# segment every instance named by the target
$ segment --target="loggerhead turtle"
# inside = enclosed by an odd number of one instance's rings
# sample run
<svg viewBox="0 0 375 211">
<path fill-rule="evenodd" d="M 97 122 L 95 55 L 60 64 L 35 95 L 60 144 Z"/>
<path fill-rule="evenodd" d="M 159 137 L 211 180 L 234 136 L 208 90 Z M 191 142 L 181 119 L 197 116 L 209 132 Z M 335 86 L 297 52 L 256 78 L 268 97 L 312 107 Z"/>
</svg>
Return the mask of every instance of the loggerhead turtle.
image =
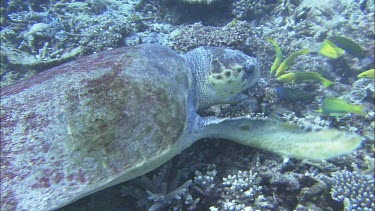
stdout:
<svg viewBox="0 0 375 211">
<path fill-rule="evenodd" d="M 89 194 L 151 171 L 176 155 L 196 141 L 205 137 L 224 138 L 243 144 L 271 151 L 286 157 L 293 157 L 303 159 L 324 159 L 350 152 L 359 146 L 361 138 L 357 135 L 332 129 L 310 130 L 268 119 L 255 119 L 247 116 L 234 118 L 202 117 L 197 114 L 200 110 L 220 103 L 235 103 L 243 100 L 242 92 L 254 84 L 259 79 L 259 69 L 256 59 L 248 56 L 239 51 L 213 47 L 199 47 L 182 56 L 167 47 L 146 44 L 133 47 L 121 48 L 103 52 L 69 62 L 2 89 L 1 110 L 1 210 L 49 210 L 61 207 Z"/>
</svg>

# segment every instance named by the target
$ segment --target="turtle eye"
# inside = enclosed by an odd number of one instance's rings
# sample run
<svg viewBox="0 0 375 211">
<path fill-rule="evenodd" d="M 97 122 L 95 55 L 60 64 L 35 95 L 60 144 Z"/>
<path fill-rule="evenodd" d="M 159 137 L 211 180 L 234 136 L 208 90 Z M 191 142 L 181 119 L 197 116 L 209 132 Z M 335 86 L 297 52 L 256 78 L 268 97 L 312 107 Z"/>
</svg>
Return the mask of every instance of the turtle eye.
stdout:
<svg viewBox="0 0 375 211">
<path fill-rule="evenodd" d="M 246 64 L 244 68 L 245 72 L 245 73 L 247 76 L 251 76 L 253 74 L 255 70 L 255 66 L 252 64 Z"/>
</svg>

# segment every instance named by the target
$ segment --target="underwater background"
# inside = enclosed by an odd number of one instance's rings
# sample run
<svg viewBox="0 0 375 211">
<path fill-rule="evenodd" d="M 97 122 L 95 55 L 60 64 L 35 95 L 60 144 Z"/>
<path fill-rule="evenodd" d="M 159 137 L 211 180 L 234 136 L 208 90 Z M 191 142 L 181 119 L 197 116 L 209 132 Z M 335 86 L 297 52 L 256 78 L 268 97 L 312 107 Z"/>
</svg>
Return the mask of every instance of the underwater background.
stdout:
<svg viewBox="0 0 375 211">
<path fill-rule="evenodd" d="M 242 111 L 230 116 L 249 114 L 272 116 L 292 123 L 334 127 L 355 132 L 365 138 L 360 148 L 351 154 L 326 161 L 314 162 L 291 159 L 285 163 L 282 157 L 264 151 L 242 146 L 225 140 L 202 140 L 157 169 L 145 175 L 88 196 L 59 210 L 282 210 L 374 210 L 374 129 L 375 123 L 374 100 L 374 21 L 375 7 L 374 0 L 102 0 L 32 0 L 28 1 L 9 0 L 1 2 L 1 87 L 78 57 L 113 48 L 148 43 L 158 43 L 169 47 L 182 54 L 199 46 L 223 46 L 240 50 L 258 59 L 261 67 L 261 81 L 248 92 L 254 102 L 252 107 L 238 108 Z M 218 115 L 214 111 L 207 111 L 207 115 Z M 300 74 L 307 72 L 314 74 Z"/>
</svg>

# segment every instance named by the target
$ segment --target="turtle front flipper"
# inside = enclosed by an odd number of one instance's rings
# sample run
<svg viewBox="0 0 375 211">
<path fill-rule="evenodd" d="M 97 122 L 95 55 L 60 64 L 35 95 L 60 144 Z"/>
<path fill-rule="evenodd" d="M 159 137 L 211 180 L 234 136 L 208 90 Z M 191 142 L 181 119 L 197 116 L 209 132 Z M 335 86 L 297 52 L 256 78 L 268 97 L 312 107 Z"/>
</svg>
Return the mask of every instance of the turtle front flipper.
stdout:
<svg viewBox="0 0 375 211">
<path fill-rule="evenodd" d="M 249 146 L 266 150 L 280 155 L 286 158 L 291 158 L 314 160 L 320 160 L 333 158 L 341 155 L 350 153 L 360 146 L 362 138 L 354 133 L 334 129 L 320 128 L 316 129 L 299 127 L 299 126 L 268 119 L 256 119 L 249 117 L 238 117 L 240 118 L 212 119 L 214 118 L 207 119 L 205 126 L 204 137 L 224 138 L 230 140 Z"/>
</svg>

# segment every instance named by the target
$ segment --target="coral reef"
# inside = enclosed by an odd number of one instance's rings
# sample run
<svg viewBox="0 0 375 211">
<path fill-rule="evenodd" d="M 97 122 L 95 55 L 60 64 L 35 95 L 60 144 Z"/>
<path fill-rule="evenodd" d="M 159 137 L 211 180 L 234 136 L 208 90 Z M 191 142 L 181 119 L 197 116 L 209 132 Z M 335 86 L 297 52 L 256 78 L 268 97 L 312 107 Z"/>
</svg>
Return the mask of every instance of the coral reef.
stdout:
<svg viewBox="0 0 375 211">
<path fill-rule="evenodd" d="M 196 23 L 189 25 L 183 27 L 172 32 L 169 41 L 168 45 L 172 48 L 184 52 L 196 47 L 205 45 L 212 46 L 225 46 L 243 50 L 245 47 L 245 43 L 248 36 L 252 34 L 251 27 L 249 24 L 243 21 L 239 21 L 233 24 L 221 27 L 215 26 L 205 26 L 201 23 Z"/>
<path fill-rule="evenodd" d="M 369 79 L 359 79 L 353 83 L 353 86 L 351 90 L 347 95 L 345 98 L 347 98 L 351 101 L 355 103 L 362 103 L 366 98 L 370 98 L 374 99 L 375 97 L 375 90 L 373 80 Z"/>
<path fill-rule="evenodd" d="M 233 6 L 232 13 L 236 18 L 241 19 L 253 19 L 257 17 L 261 14 L 267 9 L 266 2 L 265 0 L 237 0 L 239 1 L 234 1 L 232 5 Z"/>
<path fill-rule="evenodd" d="M 375 209 L 374 183 L 375 182 L 373 176 L 360 174 L 360 173 L 343 170 L 344 171 L 338 171 L 333 173 L 333 182 L 334 184 L 331 191 L 332 198 L 337 201 L 344 201 L 345 210 L 364 210 L 369 211 Z"/>
<path fill-rule="evenodd" d="M 288 16 L 292 14 L 297 4 L 298 5 L 300 2 L 300 0 L 281 0 L 280 2 L 279 0 L 279 5 L 278 5 L 274 8 L 272 12 L 278 16 Z"/>
<path fill-rule="evenodd" d="M 223 178 L 223 183 L 224 189 L 222 195 L 223 201 L 219 202 L 221 205 L 220 209 L 227 210 L 235 210 L 250 209 L 251 207 L 244 205 L 247 203 L 257 201 L 261 201 L 265 197 L 261 195 L 262 191 L 262 187 L 258 185 L 260 184 L 260 179 L 257 175 L 257 173 L 252 173 L 252 171 L 238 171 L 236 175 L 229 175 Z M 266 208 L 273 208 L 271 207 L 263 207 Z"/>
<path fill-rule="evenodd" d="M 135 183 L 141 184 L 147 192 L 147 199 L 135 194 L 140 194 L 141 190 L 137 191 L 135 186 L 128 185 L 123 187 L 122 194 L 124 197 L 131 196 L 137 198 L 138 200 L 139 207 L 143 207 L 148 210 L 159 210 L 168 207 L 174 210 L 178 210 L 184 208 L 193 211 L 199 201 L 199 198 L 194 201 L 192 197 L 189 192 L 189 188 L 192 182 L 191 180 L 186 181 L 185 183 L 171 191 L 167 193 L 167 182 L 157 183 L 159 180 L 154 178 L 151 180 L 144 176 L 140 178 L 136 178 L 140 181 L 133 180 L 134 184 Z M 153 189 L 155 193 L 148 190 Z M 151 206 L 147 206 L 148 204 L 152 204 Z"/>
<path fill-rule="evenodd" d="M 196 171 L 194 179 L 195 189 L 199 190 L 200 194 L 204 195 L 205 198 L 209 198 L 216 201 L 217 205 L 209 206 L 210 210 L 247 210 L 255 208 L 273 208 L 272 204 L 268 203 L 267 199 L 262 193 L 262 186 L 260 186 L 261 178 L 257 174 L 251 171 L 237 171 L 237 174 L 227 176 L 222 178 L 222 183 L 217 183 L 217 174 L 216 165 L 209 165 L 205 173 L 198 171 Z"/>
<path fill-rule="evenodd" d="M 88 0 L 83 2 L 71 1 L 59 1 L 55 3 L 47 1 L 42 3 L 35 1 L 30 1 L 19 3 L 24 6 L 14 8 L 18 1 L 10 1 L 5 9 L 10 13 L 4 21 L 0 34 L 1 40 L 2 62 L 3 66 L 1 74 L 2 78 L 21 78 L 31 74 L 25 74 L 26 69 L 33 69 L 39 71 L 71 59 L 78 55 L 91 53 L 109 48 L 121 46 L 121 42 L 124 36 L 139 29 L 141 24 L 139 19 L 132 11 L 133 7 L 139 1 L 108 1 Z M 4 82 L 2 79 L 2 86 L 10 83 L 13 81 Z M 35 5 L 40 5 L 35 9 Z"/>
</svg>

